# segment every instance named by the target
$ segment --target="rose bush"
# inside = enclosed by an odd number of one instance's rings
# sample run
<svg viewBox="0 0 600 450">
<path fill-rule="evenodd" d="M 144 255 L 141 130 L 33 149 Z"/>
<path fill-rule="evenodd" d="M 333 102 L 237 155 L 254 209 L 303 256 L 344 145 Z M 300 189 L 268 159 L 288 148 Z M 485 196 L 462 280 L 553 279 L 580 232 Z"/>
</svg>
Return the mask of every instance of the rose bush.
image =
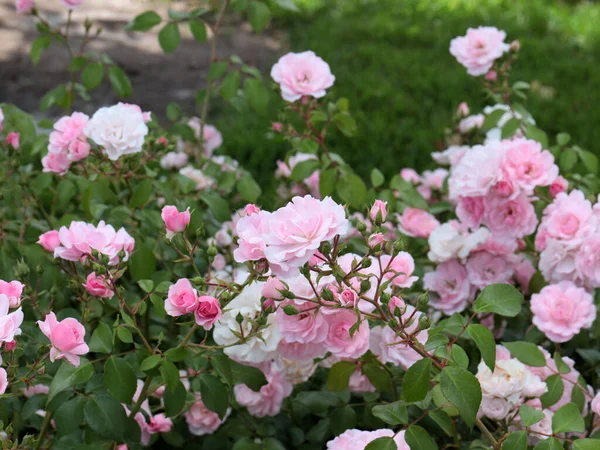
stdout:
<svg viewBox="0 0 600 450">
<path fill-rule="evenodd" d="M 211 66 L 206 88 L 199 92 L 201 117 L 185 117 L 176 104 L 168 104 L 166 125 L 138 106 L 124 103 L 100 108 L 92 116 L 72 111 L 105 77 L 124 98 L 132 91 L 125 73 L 106 56 L 86 51 L 86 43 L 101 34 L 86 18 L 84 42 L 72 47 L 68 25 L 79 16 L 82 1 L 64 1 L 68 19 L 64 27 L 49 24 L 31 2 L 16 1 L 17 10 L 36 19 L 40 35 L 31 47 L 34 63 L 49 45 L 64 45 L 70 56 L 69 81 L 44 96 L 41 107 L 60 106 L 67 112 L 57 120 L 38 122 L 14 105 L 0 105 L 1 153 L 0 341 L 2 345 L 0 414 L 3 448 L 104 449 L 176 448 L 233 449 L 451 449 L 600 449 L 599 337 L 594 291 L 600 286 L 598 161 L 595 155 L 573 144 L 564 132 L 549 140 L 523 106 L 528 84 L 509 78 L 521 46 L 493 27 L 479 27 L 452 41 L 450 50 L 496 104 L 475 115 L 461 102 L 447 136 L 448 149 L 431 155 L 442 167 L 420 173 L 404 167 L 389 181 L 375 168 L 367 185 L 326 142 L 331 128 L 351 136 L 359 130 L 346 99 L 335 99 L 335 70 L 311 51 L 283 55 L 271 71 L 273 87 L 281 96 L 281 111 L 271 129 L 290 150 L 287 158 L 272 165 L 279 182 L 276 201 L 261 203 L 261 188 L 239 163 L 226 156 L 227 133 L 208 124 L 211 100 L 218 95 L 237 107 L 262 111 L 272 95 L 268 80 L 237 57 L 216 59 L 215 44 L 223 17 L 231 7 L 246 13 L 253 28 L 260 33 L 269 20 L 269 7 L 261 1 L 213 2 L 216 10 L 171 11 L 167 19 L 149 10 L 133 19 L 128 29 L 144 32 L 162 23 L 158 41 L 166 53 L 177 50 L 180 26 L 188 26 L 197 41 L 204 42 L 210 29 Z"/>
</svg>

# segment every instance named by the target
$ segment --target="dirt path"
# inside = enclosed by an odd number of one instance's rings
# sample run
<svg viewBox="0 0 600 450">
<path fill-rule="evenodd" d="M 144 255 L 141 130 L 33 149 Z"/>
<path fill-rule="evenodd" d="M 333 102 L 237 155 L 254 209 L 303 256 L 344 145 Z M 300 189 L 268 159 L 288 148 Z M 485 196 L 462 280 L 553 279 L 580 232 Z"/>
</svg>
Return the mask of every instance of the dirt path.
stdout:
<svg viewBox="0 0 600 450">
<path fill-rule="evenodd" d="M 139 104 L 144 110 L 150 110 L 162 116 L 168 101 L 176 101 L 188 112 L 194 112 L 195 91 L 201 88 L 208 69 L 209 44 L 199 44 L 194 41 L 186 26 L 182 26 L 182 41 L 177 51 L 165 56 L 158 45 L 157 36 L 160 25 L 150 32 L 138 33 L 124 31 L 125 25 L 138 14 L 149 9 L 155 9 L 163 18 L 168 14 L 165 1 L 99 0 L 85 0 L 84 4 L 73 13 L 74 21 L 81 23 L 86 16 L 104 28 L 103 33 L 90 49 L 99 53 L 106 53 L 125 70 L 131 79 L 135 93 L 126 101 Z M 37 35 L 33 19 L 16 14 L 13 0 L 0 0 L 0 102 L 13 103 L 31 113 L 38 111 L 40 98 L 52 88 L 68 79 L 66 69 L 68 59 L 65 48 L 55 42 L 43 55 L 37 67 L 33 66 L 29 54 L 32 42 Z M 227 57 L 234 54 L 262 70 L 266 70 L 280 52 L 280 41 L 277 37 L 252 35 L 247 24 L 239 18 L 235 18 L 224 26 L 218 42 L 217 56 Z M 115 103 L 118 98 L 105 83 L 91 93 L 92 102 L 88 104 L 81 102 L 76 104 L 76 108 L 91 113 L 99 106 Z M 66 19 L 66 9 L 59 0 L 38 0 L 38 9 L 54 24 L 63 24 Z M 74 27 L 73 36 L 80 38 L 83 33 L 83 27 Z M 175 3 L 173 9 L 182 9 L 184 5 Z M 55 116 L 59 110 L 46 113 Z"/>
</svg>

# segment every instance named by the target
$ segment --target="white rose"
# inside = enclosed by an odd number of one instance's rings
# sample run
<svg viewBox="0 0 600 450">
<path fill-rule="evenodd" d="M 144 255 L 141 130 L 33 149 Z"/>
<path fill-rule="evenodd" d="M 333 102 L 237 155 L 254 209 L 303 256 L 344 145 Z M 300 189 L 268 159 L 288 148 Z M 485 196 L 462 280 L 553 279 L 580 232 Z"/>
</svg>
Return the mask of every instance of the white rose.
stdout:
<svg viewBox="0 0 600 450">
<path fill-rule="evenodd" d="M 502 398 L 496 397 L 484 396 L 481 403 L 479 413 L 493 420 L 501 420 L 507 417 L 513 408 L 513 404 Z"/>
<path fill-rule="evenodd" d="M 196 190 L 202 190 L 206 189 L 210 187 L 215 183 L 214 179 L 210 177 L 205 175 L 201 170 L 188 166 L 180 170 L 180 174 L 192 180 L 196 183 Z"/>
</svg>

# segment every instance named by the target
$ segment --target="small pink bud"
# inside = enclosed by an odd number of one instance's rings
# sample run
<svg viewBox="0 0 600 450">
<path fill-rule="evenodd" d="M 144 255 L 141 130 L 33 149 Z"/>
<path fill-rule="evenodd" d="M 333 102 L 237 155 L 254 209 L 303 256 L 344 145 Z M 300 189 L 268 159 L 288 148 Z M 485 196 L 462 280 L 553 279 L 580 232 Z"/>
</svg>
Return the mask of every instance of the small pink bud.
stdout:
<svg viewBox="0 0 600 450">
<path fill-rule="evenodd" d="M 158 138 L 156 142 L 165 146 L 169 145 L 168 144 L 168 140 L 165 136 Z"/>
<path fill-rule="evenodd" d="M 266 311 L 270 309 L 272 311 L 274 311 L 276 309 L 276 305 L 274 300 L 272 299 L 266 299 L 264 303 L 263 304 L 263 310 Z"/>
<path fill-rule="evenodd" d="M 46 250 L 53 253 L 55 249 L 61 245 L 59 236 L 59 232 L 55 230 L 52 230 L 42 234 L 37 242 L 39 244 Z"/>
<path fill-rule="evenodd" d="M 560 176 L 558 176 L 555 180 L 550 186 L 549 189 L 550 197 L 555 198 L 559 193 L 563 192 L 567 192 L 566 191 L 568 187 L 568 182 L 564 177 Z"/>
<path fill-rule="evenodd" d="M 506 198 L 512 195 L 514 191 L 513 184 L 509 181 L 508 181 L 502 180 L 504 181 L 500 181 L 494 186 L 494 190 L 497 195 L 501 197 Z"/>
<path fill-rule="evenodd" d="M 167 205 L 162 209 L 161 216 L 165 224 L 166 228 L 166 236 L 169 240 L 177 233 L 184 231 L 188 225 L 190 221 L 190 215 L 189 206 L 184 212 L 179 212 L 175 206 L 171 206 Z"/>
<path fill-rule="evenodd" d="M 269 277 L 263 286 L 260 294 L 268 299 L 282 300 L 283 296 L 281 292 L 287 291 L 287 288 L 282 281 L 275 277 Z"/>
<path fill-rule="evenodd" d="M 4 349 L 4 350 L 8 352 L 12 351 L 16 348 L 17 344 L 16 340 L 11 340 L 13 341 L 5 342 Z"/>
<path fill-rule="evenodd" d="M 281 132 L 283 128 L 283 125 L 279 122 L 273 122 L 271 127 L 273 131 L 277 132 Z"/>
<path fill-rule="evenodd" d="M 5 144 L 10 146 L 14 149 L 16 150 L 20 148 L 20 133 L 14 132 L 10 132 L 7 136 L 5 142 Z"/>
<path fill-rule="evenodd" d="M 346 306 L 356 306 L 357 296 L 355 292 L 350 289 L 346 289 L 340 294 L 339 299 L 342 304 Z"/>
<path fill-rule="evenodd" d="M 253 204 L 247 204 L 244 209 L 244 212 L 245 216 L 251 216 L 251 215 L 259 213 L 261 211 L 260 207 L 257 206 Z"/>
<path fill-rule="evenodd" d="M 495 71 L 491 70 L 485 75 L 485 77 L 487 81 L 495 81 L 497 78 L 497 74 Z"/>
<path fill-rule="evenodd" d="M 373 222 L 380 223 L 386 220 L 387 216 L 387 202 L 382 201 L 380 200 L 376 200 L 371 209 L 369 215 L 370 218 Z"/>
<path fill-rule="evenodd" d="M 457 116 L 462 117 L 467 117 L 469 114 L 470 113 L 470 109 L 467 103 L 465 102 L 461 102 L 458 107 L 456 112 Z"/>
<path fill-rule="evenodd" d="M 520 44 L 521 43 L 517 40 L 511 42 L 510 46 L 510 50 L 514 52 L 519 52 L 521 47 Z"/>
<path fill-rule="evenodd" d="M 368 240 L 368 244 L 371 249 L 375 248 L 378 244 L 379 245 L 383 243 L 385 239 L 383 234 L 381 233 L 378 233 L 371 235 Z"/>
</svg>

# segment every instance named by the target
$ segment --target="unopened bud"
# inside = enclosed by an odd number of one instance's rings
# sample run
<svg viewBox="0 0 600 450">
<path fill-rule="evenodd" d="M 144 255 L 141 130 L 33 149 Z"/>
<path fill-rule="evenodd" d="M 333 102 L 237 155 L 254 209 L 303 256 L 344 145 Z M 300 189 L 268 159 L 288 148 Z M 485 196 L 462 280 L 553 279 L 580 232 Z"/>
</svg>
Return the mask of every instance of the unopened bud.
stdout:
<svg viewBox="0 0 600 450">
<path fill-rule="evenodd" d="M 371 283 L 369 280 L 365 279 L 366 280 L 362 280 L 360 284 L 360 292 L 361 294 L 367 292 L 371 287 Z"/>
<path fill-rule="evenodd" d="M 388 304 L 391 298 L 391 296 L 390 295 L 386 293 L 382 293 L 380 297 L 380 302 L 385 305 Z"/>
<path fill-rule="evenodd" d="M 259 326 L 262 326 L 266 325 L 267 321 L 267 318 L 263 316 L 259 316 L 256 320 L 256 321 Z M 267 310 L 272 308 L 269 306 L 267 306 Z"/>
<path fill-rule="evenodd" d="M 284 313 L 287 315 L 296 315 L 300 312 L 292 305 L 285 305 L 283 308 Z"/>
<path fill-rule="evenodd" d="M 195 234 L 197 238 L 202 238 L 205 234 L 205 229 L 203 225 L 203 224 L 195 230 Z"/>
<path fill-rule="evenodd" d="M 429 328 L 431 325 L 431 321 L 429 317 L 425 315 L 422 315 L 419 319 L 419 327 L 421 330 L 425 330 Z"/>
<path fill-rule="evenodd" d="M 372 260 L 369 258 L 367 258 L 362 261 L 362 267 L 365 268 L 369 268 L 372 264 Z"/>
<path fill-rule="evenodd" d="M 332 302 L 335 300 L 333 292 L 329 289 L 323 289 L 321 292 L 321 296 L 324 300 Z"/>
<path fill-rule="evenodd" d="M 240 313 L 238 313 L 236 317 L 236 320 L 238 324 L 242 324 L 244 320 L 244 316 Z"/>
<path fill-rule="evenodd" d="M 397 254 L 405 249 L 405 247 L 404 240 L 401 238 L 394 242 L 394 253 Z"/>
<path fill-rule="evenodd" d="M 420 309 L 424 309 L 428 306 L 429 300 L 429 295 L 426 293 L 424 293 L 418 297 L 417 304 L 417 308 Z"/>
<path fill-rule="evenodd" d="M 44 267 L 41 265 L 37 265 L 36 268 L 36 273 L 38 274 L 42 274 L 44 271 Z"/>
<path fill-rule="evenodd" d="M 209 246 L 207 250 L 207 254 L 210 260 L 214 259 L 214 258 L 218 252 L 217 248 L 216 247 L 211 245 L 212 246 Z"/>
</svg>

